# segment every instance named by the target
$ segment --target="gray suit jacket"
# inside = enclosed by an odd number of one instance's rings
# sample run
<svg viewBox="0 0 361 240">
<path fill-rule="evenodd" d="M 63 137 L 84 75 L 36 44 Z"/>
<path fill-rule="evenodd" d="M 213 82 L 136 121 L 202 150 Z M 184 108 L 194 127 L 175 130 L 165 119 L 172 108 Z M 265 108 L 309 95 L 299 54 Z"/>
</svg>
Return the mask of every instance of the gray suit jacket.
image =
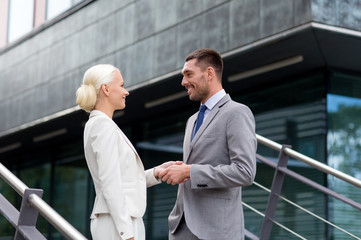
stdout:
<svg viewBox="0 0 361 240">
<path fill-rule="evenodd" d="M 244 239 L 244 230 L 243 211 L 241 201 L 241 187 L 250 185 L 253 181 L 256 173 L 256 155 L 257 143 L 255 133 L 255 123 L 253 115 L 249 108 L 242 104 L 232 101 L 228 94 L 217 103 L 203 123 L 191 143 L 191 135 L 198 112 L 190 117 L 187 122 L 183 147 L 183 161 L 188 164 L 192 164 L 190 180 L 179 185 L 176 203 L 169 217 L 169 226 L 172 233 L 176 231 L 183 214 L 189 229 L 200 239 L 233 239 Z"/>
</svg>

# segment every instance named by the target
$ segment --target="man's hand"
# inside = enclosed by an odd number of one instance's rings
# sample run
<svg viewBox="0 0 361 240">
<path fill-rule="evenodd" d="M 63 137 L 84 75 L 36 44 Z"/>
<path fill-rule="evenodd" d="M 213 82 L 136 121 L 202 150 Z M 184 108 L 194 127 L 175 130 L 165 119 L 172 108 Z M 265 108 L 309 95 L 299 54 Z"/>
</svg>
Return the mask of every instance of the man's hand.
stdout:
<svg viewBox="0 0 361 240">
<path fill-rule="evenodd" d="M 174 165 L 177 162 L 173 161 L 170 161 L 166 162 L 158 166 L 153 169 L 153 173 L 155 178 L 161 178 L 159 177 L 159 173 L 160 173 L 170 166 Z"/>
<path fill-rule="evenodd" d="M 170 166 L 164 170 L 160 173 L 159 174 L 159 178 L 163 179 L 161 181 L 165 181 L 169 184 L 173 184 L 172 185 L 184 183 L 186 181 L 190 178 L 190 171 L 191 165 L 184 164 L 181 162 L 177 161 L 176 163 Z"/>
</svg>

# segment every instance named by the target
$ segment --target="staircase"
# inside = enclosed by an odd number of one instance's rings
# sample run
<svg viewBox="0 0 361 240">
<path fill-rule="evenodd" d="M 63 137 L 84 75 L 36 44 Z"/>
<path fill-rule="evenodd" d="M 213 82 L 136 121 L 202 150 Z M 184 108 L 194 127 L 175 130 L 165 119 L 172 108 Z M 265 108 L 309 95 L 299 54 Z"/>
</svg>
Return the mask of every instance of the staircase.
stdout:
<svg viewBox="0 0 361 240">
<path fill-rule="evenodd" d="M 286 231 L 293 236 L 293 239 L 308 239 L 302 236 L 295 230 L 277 221 L 275 217 L 279 201 L 285 202 L 317 219 L 328 227 L 336 229 L 344 234 L 347 239 L 361 239 L 361 237 L 354 234 L 335 224 L 285 197 L 281 196 L 281 192 L 285 177 L 289 177 L 301 182 L 324 194 L 329 197 L 339 200 L 355 209 L 357 211 L 361 211 L 361 204 L 350 199 L 322 185 L 293 171 L 288 168 L 289 158 L 299 161 L 329 176 L 333 176 L 361 190 L 361 181 L 353 177 L 343 173 L 320 162 L 292 150 L 290 146 L 279 144 L 261 136 L 257 135 L 258 144 L 261 144 L 275 151 L 279 152 L 279 156 L 276 161 L 257 154 L 257 160 L 274 169 L 273 181 L 270 189 L 256 182 L 253 183 L 253 187 L 257 187 L 261 190 L 266 192 L 268 196 L 266 211 L 261 211 L 253 206 L 255 199 L 249 199 L 250 202 L 244 201 L 242 203 L 245 209 L 249 210 L 262 217 L 263 221 L 261 228 L 255 232 L 245 229 L 246 239 L 259 240 L 265 240 L 272 239 L 272 228 L 276 226 Z M 83 235 L 48 205 L 42 198 L 43 190 L 29 188 L 22 182 L 11 172 L 0 163 L 0 177 L 22 197 L 22 203 L 19 211 L 0 193 L 0 211 L 15 229 L 15 233 L 14 240 L 20 240 L 24 239 L 37 240 L 46 239 L 36 228 L 38 212 L 67 239 L 82 240 L 86 239 Z"/>
<path fill-rule="evenodd" d="M 261 228 L 258 233 L 253 233 L 246 229 L 246 239 L 259 240 L 257 239 L 265 240 L 272 239 L 271 231 L 273 226 L 276 226 L 288 232 L 292 237 L 292 239 L 308 239 L 299 234 L 294 230 L 276 221 L 275 216 L 277 210 L 277 206 L 280 200 L 295 207 L 298 211 L 302 211 L 317 219 L 331 228 L 334 228 L 343 233 L 345 237 L 342 239 L 361 239 L 361 236 L 358 236 L 333 223 L 296 203 L 280 195 L 285 176 L 292 178 L 307 185 L 331 198 L 337 199 L 352 207 L 357 211 L 361 211 L 361 204 L 350 199 L 324 186 L 289 169 L 288 164 L 289 158 L 291 158 L 306 164 L 311 167 L 329 176 L 332 176 L 354 186 L 361 191 L 361 181 L 311 158 L 306 156 L 291 149 L 291 146 L 281 145 L 257 134 L 257 139 L 258 143 L 278 152 L 279 152 L 279 156 L 276 162 L 258 154 L 257 155 L 257 160 L 274 169 L 274 175 L 272 184 L 270 189 L 256 182 L 253 183 L 253 185 L 268 193 L 269 195 L 265 212 L 262 212 L 252 206 L 252 203 L 242 202 L 243 206 L 263 218 L 263 222 Z"/>
<path fill-rule="evenodd" d="M 85 240 L 86 238 L 76 229 L 55 211 L 41 198 L 43 191 L 38 189 L 30 189 L 11 172 L 0 163 L 0 177 L 5 181 L 22 197 L 22 201 L 20 211 L 19 211 L 0 193 L 0 211 L 5 217 L 16 229 L 15 233 L 14 240 L 22 240 L 26 239 L 33 240 L 39 240 L 46 239 L 36 228 L 37 217 L 39 213 L 53 226 L 64 236 L 68 239 L 77 240 Z"/>
</svg>

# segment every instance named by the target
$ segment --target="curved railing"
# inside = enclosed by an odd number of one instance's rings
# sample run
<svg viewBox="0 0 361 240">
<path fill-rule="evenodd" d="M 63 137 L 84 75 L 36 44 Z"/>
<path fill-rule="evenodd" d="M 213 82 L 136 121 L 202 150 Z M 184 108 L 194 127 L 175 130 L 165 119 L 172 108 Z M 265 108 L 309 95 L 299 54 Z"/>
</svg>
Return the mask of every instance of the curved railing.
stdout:
<svg viewBox="0 0 361 240">
<path fill-rule="evenodd" d="M 274 218 L 277 207 L 278 200 L 280 199 L 307 213 L 332 227 L 341 231 L 352 238 L 361 240 L 361 238 L 353 234 L 331 222 L 306 209 L 299 205 L 280 195 L 280 193 L 283 183 L 283 179 L 285 175 L 289 176 L 312 187 L 317 190 L 323 193 L 333 197 L 361 211 L 361 204 L 331 190 L 287 168 L 288 160 L 289 157 L 300 161 L 327 174 L 331 175 L 355 186 L 361 189 L 361 181 L 353 177 L 331 167 L 318 161 L 293 150 L 288 146 L 279 144 L 271 140 L 259 135 L 256 135 L 258 143 L 279 152 L 278 164 L 258 154 L 257 155 L 257 159 L 263 163 L 272 167 L 275 169 L 274 177 L 271 189 L 269 189 L 256 182 L 252 183 L 256 186 L 270 193 L 267 205 L 266 212 L 263 213 L 253 207 L 249 204 L 242 202 L 244 206 L 264 218 L 259 237 L 257 235 L 246 230 L 246 235 L 249 239 L 258 240 L 258 239 L 265 240 L 270 239 L 272 226 L 274 224 L 285 230 L 294 236 L 300 239 L 307 239 L 299 234 L 276 221 Z"/>
</svg>

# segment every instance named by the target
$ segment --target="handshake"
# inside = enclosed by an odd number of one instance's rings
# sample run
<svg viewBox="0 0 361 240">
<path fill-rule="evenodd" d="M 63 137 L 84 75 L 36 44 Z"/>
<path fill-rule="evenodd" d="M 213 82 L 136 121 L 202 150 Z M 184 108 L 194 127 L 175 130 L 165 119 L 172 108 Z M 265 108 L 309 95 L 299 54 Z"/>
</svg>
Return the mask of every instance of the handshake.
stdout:
<svg viewBox="0 0 361 240">
<path fill-rule="evenodd" d="M 184 164 L 183 162 L 179 161 L 168 161 L 158 166 L 153 169 L 153 173 L 156 178 L 160 179 L 164 182 L 168 182 L 166 183 L 174 185 L 183 183 L 190 179 L 190 169 L 191 165 Z"/>
</svg>

